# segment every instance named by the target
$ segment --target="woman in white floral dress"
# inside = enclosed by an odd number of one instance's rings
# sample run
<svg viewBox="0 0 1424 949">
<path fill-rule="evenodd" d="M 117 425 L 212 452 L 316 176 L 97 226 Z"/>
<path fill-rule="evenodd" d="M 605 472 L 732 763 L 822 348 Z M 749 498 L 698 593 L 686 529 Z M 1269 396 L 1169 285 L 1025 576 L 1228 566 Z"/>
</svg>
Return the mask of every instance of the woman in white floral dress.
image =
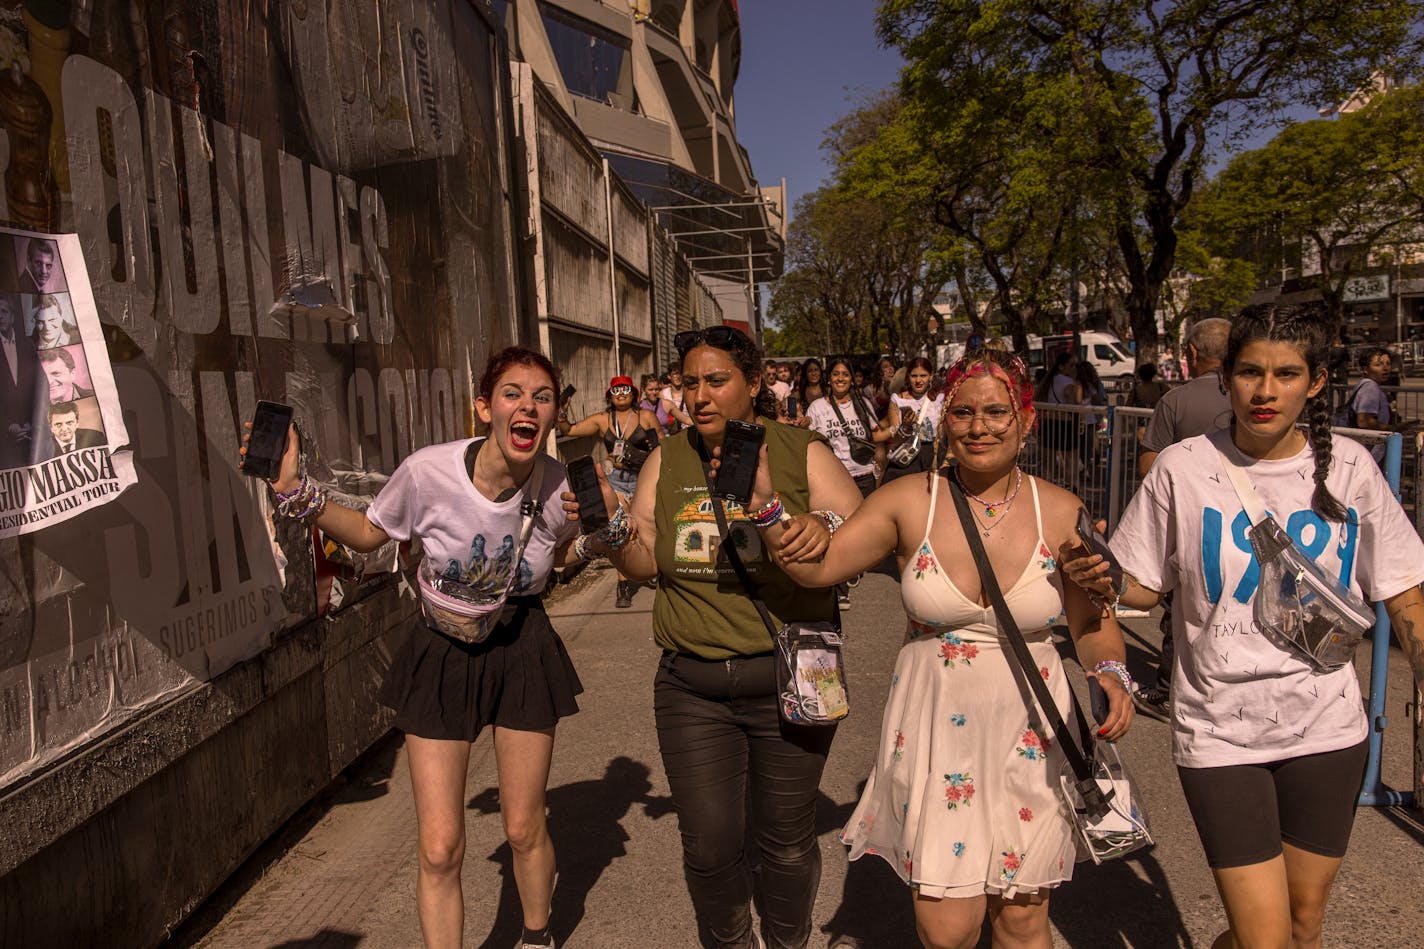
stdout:
<svg viewBox="0 0 1424 949">
<path fill-rule="evenodd" d="M 1093 669 L 1110 702 L 1100 735 L 1114 740 L 1126 732 L 1133 713 L 1122 663 L 1125 647 L 1114 616 L 1100 612 L 1075 584 L 1064 584 L 1053 552 L 1073 541 L 1079 501 L 1073 494 L 1019 472 L 1016 459 L 1034 421 L 1031 391 L 1021 360 L 995 351 L 979 351 L 950 370 L 940 441 L 954 464 L 877 489 L 836 534 L 819 563 L 784 563 L 784 571 L 804 586 L 826 586 L 871 567 L 893 549 L 902 569 L 902 597 L 911 624 L 894 672 L 874 773 L 842 835 L 853 860 L 868 852 L 887 859 L 911 888 L 918 932 L 929 949 L 975 946 L 986 911 L 991 919 L 995 946 L 1051 947 L 1047 891 L 1071 877 L 1076 845 L 1058 791 L 1062 755 L 1052 738 L 1035 732 L 971 555 L 946 482 L 956 477 L 969 498 L 978 529 L 1010 610 L 1066 719 L 1070 687 L 1052 640 L 1051 627 L 1067 623 L 1083 667 Z M 754 510 L 771 502 L 774 488 L 764 463 L 751 504 Z M 772 550 L 780 550 L 780 526 L 763 529 Z"/>
</svg>

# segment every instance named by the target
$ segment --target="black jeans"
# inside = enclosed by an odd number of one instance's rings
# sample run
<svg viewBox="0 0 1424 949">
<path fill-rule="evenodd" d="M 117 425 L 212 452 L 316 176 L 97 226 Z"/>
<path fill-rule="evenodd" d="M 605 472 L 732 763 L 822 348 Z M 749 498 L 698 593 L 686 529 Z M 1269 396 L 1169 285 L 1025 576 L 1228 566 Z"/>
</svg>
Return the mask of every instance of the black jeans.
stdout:
<svg viewBox="0 0 1424 949">
<path fill-rule="evenodd" d="M 779 720 L 774 657 L 769 654 L 716 661 L 667 652 L 660 662 L 654 685 L 656 723 L 660 748 L 680 826 L 686 879 L 699 924 L 719 949 L 747 949 L 754 946 L 750 909 L 754 886 L 763 920 L 762 933 L 770 949 L 803 949 L 809 941 L 812 909 L 819 882 L 821 863 L 815 824 L 818 788 L 835 727 L 793 727 Z M 745 851 L 747 817 L 761 858 L 754 882 Z"/>
</svg>

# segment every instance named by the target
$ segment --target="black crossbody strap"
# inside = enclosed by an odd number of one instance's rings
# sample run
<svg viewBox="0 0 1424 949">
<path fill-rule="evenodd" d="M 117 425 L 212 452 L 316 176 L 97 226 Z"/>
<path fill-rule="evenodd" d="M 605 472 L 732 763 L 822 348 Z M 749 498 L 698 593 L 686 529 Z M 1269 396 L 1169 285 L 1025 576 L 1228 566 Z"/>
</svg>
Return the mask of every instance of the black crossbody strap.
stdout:
<svg viewBox="0 0 1424 949">
<path fill-rule="evenodd" d="M 1008 607 L 981 540 L 968 503 L 955 478 L 950 476 L 949 485 L 967 542 L 980 576 L 982 585 L 1016 660 L 1010 663 L 1022 683 L 1027 686 L 1057 739 L 1074 774 L 1079 792 L 1092 813 L 1101 807 L 1105 813 L 1107 799 L 1093 777 L 1093 769 L 1083 752 L 1089 745 L 1086 721 L 1074 695 L 1070 697 L 1083 740 L 1081 748 L 1064 722 L 1058 708 L 1029 651 L 1025 640 Z"/>
</svg>

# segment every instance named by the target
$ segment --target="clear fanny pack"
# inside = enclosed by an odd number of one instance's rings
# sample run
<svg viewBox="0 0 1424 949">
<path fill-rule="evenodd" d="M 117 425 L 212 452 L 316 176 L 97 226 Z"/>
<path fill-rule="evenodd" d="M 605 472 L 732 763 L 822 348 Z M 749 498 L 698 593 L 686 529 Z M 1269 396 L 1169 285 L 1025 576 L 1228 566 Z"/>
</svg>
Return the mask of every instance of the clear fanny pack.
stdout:
<svg viewBox="0 0 1424 949">
<path fill-rule="evenodd" d="M 1249 536 L 1260 567 L 1260 580 L 1253 607 L 1253 616 L 1262 633 L 1321 672 L 1331 672 L 1351 662 L 1354 652 L 1376 620 L 1372 609 L 1337 580 L 1325 574 L 1315 562 L 1301 552 L 1277 522 L 1269 516 L 1261 523 L 1252 527 Z"/>
<path fill-rule="evenodd" d="M 1253 605 L 1253 617 L 1260 632 L 1276 645 L 1295 655 L 1320 672 L 1331 672 L 1351 662 L 1355 650 L 1376 621 L 1372 608 L 1302 551 L 1266 510 L 1243 468 L 1234 461 L 1219 441 L 1222 432 L 1212 436 L 1227 474 L 1252 524 L 1248 534 L 1261 574 Z"/>
<path fill-rule="evenodd" d="M 448 637 L 469 643 L 482 643 L 511 611 L 508 596 L 518 576 L 524 552 L 542 508 L 539 498 L 543 471 L 543 455 L 538 455 L 535 461 L 534 468 L 524 487 L 521 509 L 522 519 L 519 542 L 509 562 L 508 575 L 493 585 L 475 586 L 437 571 L 429 557 L 423 559 L 417 572 L 422 614 L 428 627 Z"/>
</svg>

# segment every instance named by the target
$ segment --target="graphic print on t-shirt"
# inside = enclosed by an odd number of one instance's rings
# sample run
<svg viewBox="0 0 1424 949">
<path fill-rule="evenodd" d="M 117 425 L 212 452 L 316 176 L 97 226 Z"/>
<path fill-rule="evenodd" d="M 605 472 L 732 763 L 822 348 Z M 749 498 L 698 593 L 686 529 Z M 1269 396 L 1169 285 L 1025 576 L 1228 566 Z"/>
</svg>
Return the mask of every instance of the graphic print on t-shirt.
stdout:
<svg viewBox="0 0 1424 949">
<path fill-rule="evenodd" d="M 446 579 L 457 581 L 470 587 L 475 597 L 493 599 L 503 593 L 510 577 L 511 564 L 517 545 L 517 537 L 507 533 L 492 554 L 488 553 L 489 539 L 484 534 L 478 534 L 471 541 L 468 560 L 463 563 L 453 558 L 448 560 L 441 575 Z M 521 558 L 518 575 L 510 591 L 510 595 L 517 595 L 531 587 L 533 582 L 533 570 L 526 558 Z"/>
<path fill-rule="evenodd" d="M 710 574 L 713 563 L 718 563 L 718 570 L 732 571 L 725 557 L 717 557 L 722 542 L 712 501 L 703 488 L 683 488 L 689 496 L 679 508 L 674 516 L 675 537 L 673 555 L 678 565 L 704 565 Z M 730 536 L 736 545 L 742 561 L 751 569 L 755 563 L 764 560 L 764 549 L 760 536 L 745 519 L 742 506 L 735 501 L 724 501 Z"/>
<path fill-rule="evenodd" d="M 1309 508 L 1293 511 L 1284 521 L 1285 530 L 1300 551 L 1313 560 L 1318 560 L 1334 543 L 1340 564 L 1338 579 L 1343 586 L 1350 586 L 1359 531 L 1359 513 L 1351 506 L 1344 524 L 1333 524 Z M 1225 516 L 1221 509 L 1204 505 L 1201 509 L 1201 557 L 1202 577 L 1209 602 L 1215 604 L 1220 601 L 1226 580 L 1224 565 L 1227 553 L 1223 531 Z M 1248 514 L 1238 508 L 1230 526 L 1230 542 L 1236 550 L 1248 556 L 1249 560 L 1239 581 L 1232 591 L 1233 598 L 1240 604 L 1249 604 L 1259 583 L 1260 567 L 1249 539 L 1251 524 Z M 1333 537 L 1338 530 L 1338 541 Z"/>
</svg>

